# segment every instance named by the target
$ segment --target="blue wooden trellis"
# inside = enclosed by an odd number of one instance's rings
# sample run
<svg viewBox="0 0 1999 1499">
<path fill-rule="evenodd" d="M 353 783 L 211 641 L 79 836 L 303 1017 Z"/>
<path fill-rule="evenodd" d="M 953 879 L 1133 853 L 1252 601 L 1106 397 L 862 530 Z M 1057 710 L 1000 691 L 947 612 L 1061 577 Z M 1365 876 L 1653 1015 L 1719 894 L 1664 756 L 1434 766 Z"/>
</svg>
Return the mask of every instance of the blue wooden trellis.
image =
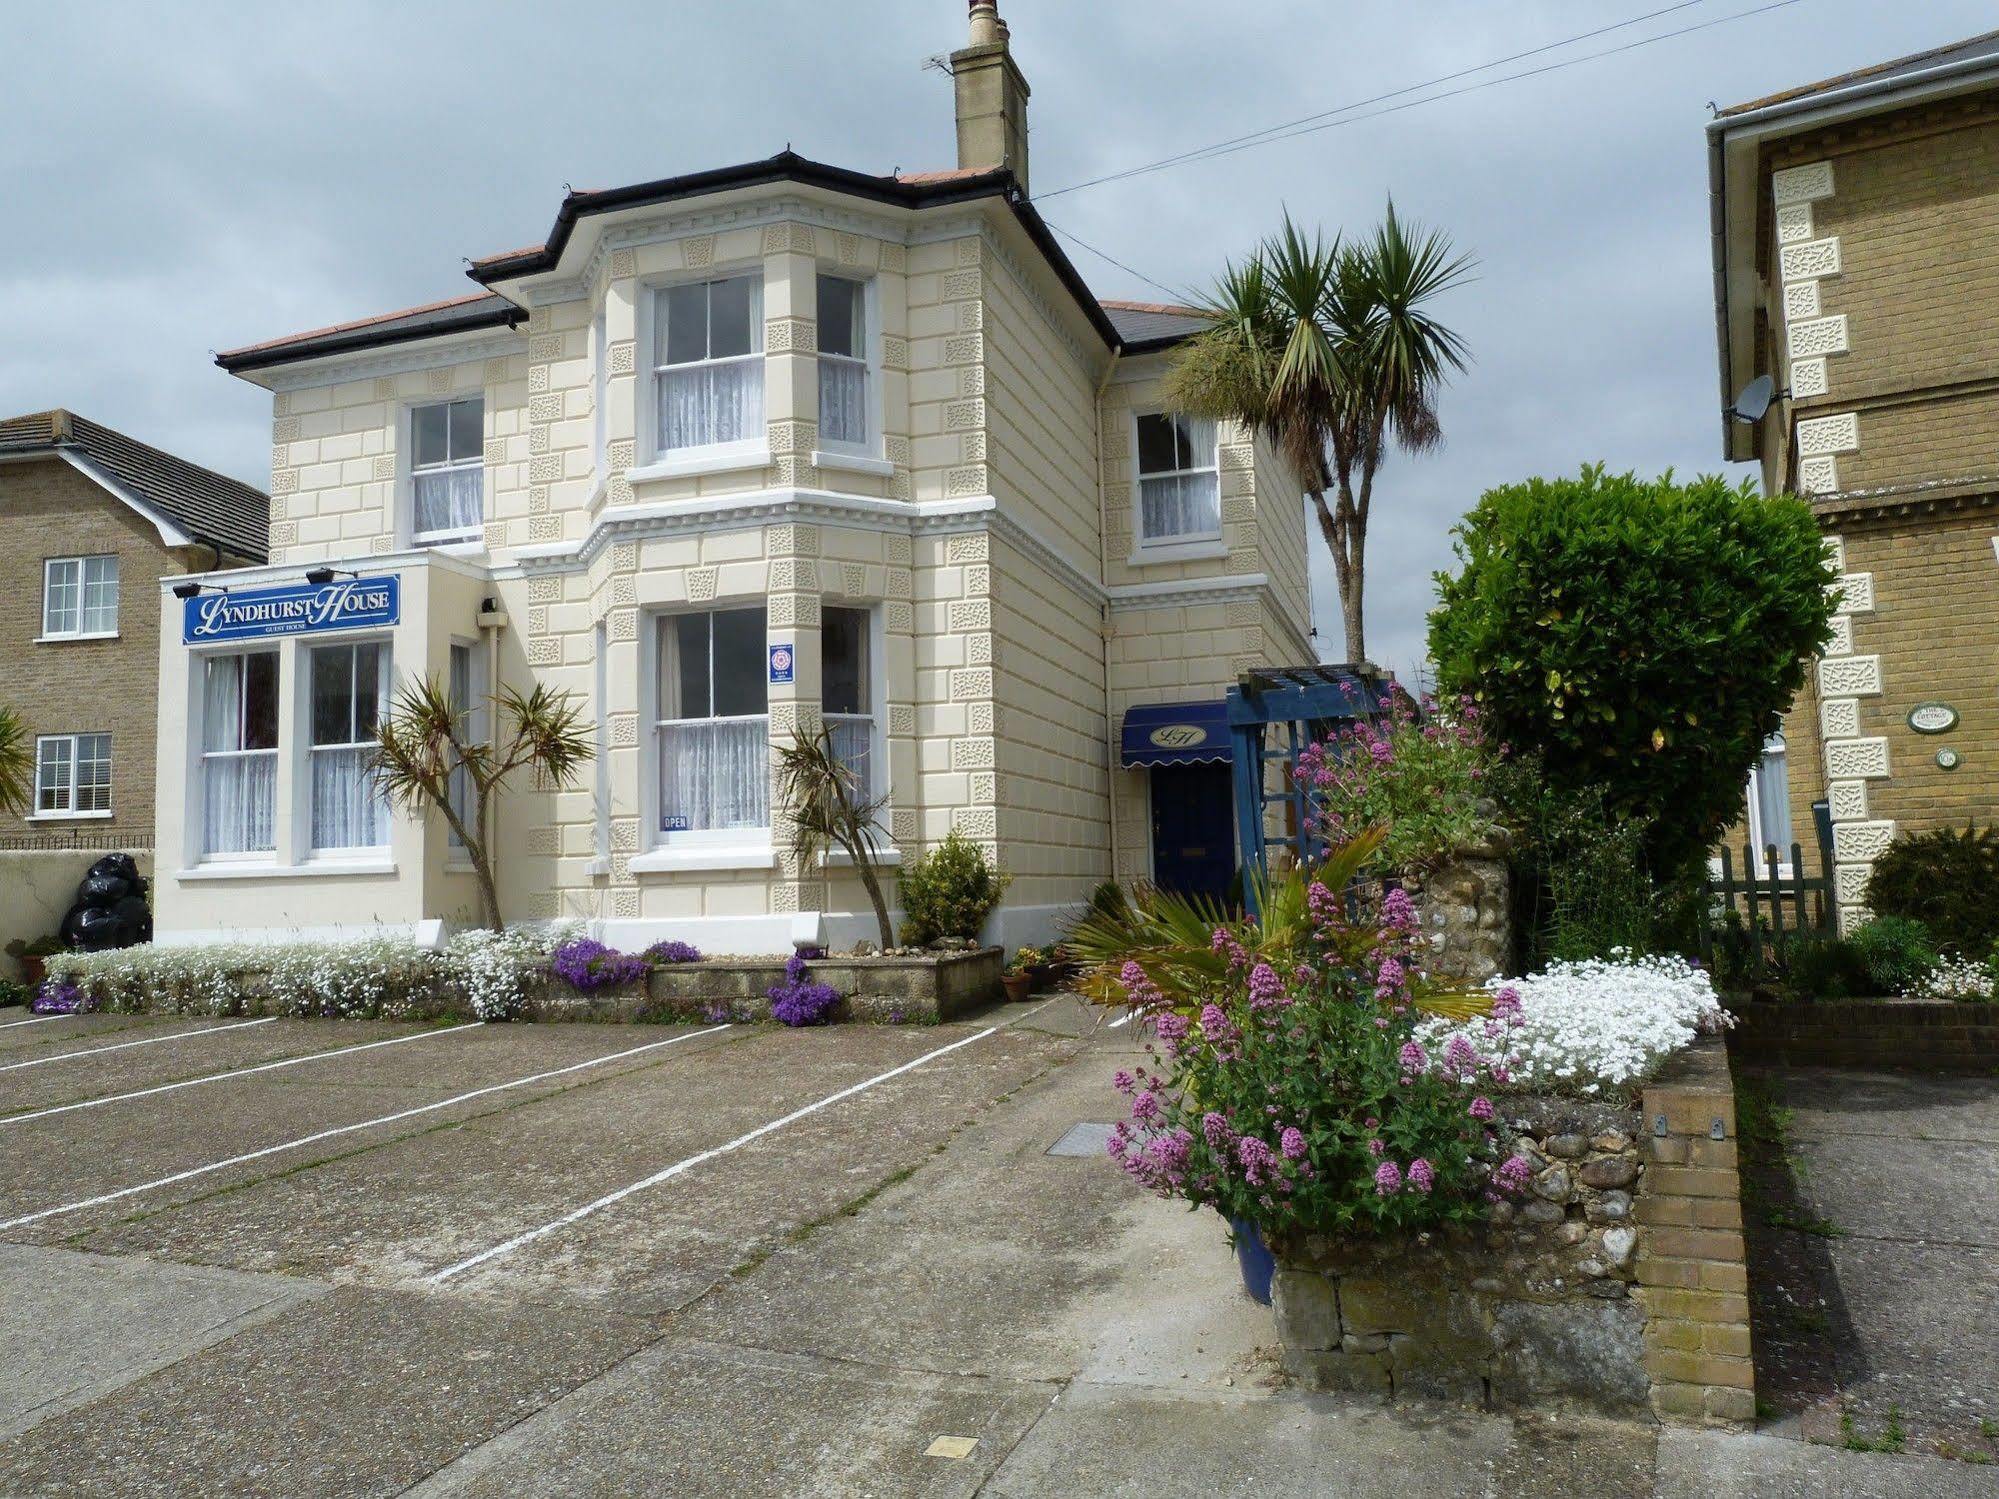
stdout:
<svg viewBox="0 0 1999 1499">
<path fill-rule="evenodd" d="M 1315 862 L 1325 845 L 1308 830 L 1308 799 L 1294 771 L 1301 752 L 1349 722 L 1372 721 L 1382 716 L 1397 689 L 1392 679 L 1367 666 L 1315 666 L 1251 671 L 1227 691 L 1226 704 L 1233 751 L 1233 786 L 1239 847 L 1245 870 L 1268 874 L 1268 808 L 1283 806 L 1286 836 L 1299 862 Z M 1256 914 L 1255 879 L 1244 880 L 1245 902 L 1252 917 Z"/>
</svg>

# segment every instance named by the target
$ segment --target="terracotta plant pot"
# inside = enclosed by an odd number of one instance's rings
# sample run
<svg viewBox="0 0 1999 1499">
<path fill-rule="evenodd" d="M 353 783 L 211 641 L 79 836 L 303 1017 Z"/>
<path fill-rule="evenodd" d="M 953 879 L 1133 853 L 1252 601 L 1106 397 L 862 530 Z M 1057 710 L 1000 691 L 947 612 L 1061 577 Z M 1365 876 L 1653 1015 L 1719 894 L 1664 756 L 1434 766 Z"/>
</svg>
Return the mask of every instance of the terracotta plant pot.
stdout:
<svg viewBox="0 0 1999 1499">
<path fill-rule="evenodd" d="M 25 984 L 32 990 L 38 990 L 46 978 L 45 961 L 41 955 L 23 955 L 19 960 Z"/>
<path fill-rule="evenodd" d="M 1029 997 L 1033 990 L 1034 980 L 1032 974 L 1007 974 L 1002 976 L 1002 983 L 1008 1002 L 1019 1002 Z"/>
</svg>

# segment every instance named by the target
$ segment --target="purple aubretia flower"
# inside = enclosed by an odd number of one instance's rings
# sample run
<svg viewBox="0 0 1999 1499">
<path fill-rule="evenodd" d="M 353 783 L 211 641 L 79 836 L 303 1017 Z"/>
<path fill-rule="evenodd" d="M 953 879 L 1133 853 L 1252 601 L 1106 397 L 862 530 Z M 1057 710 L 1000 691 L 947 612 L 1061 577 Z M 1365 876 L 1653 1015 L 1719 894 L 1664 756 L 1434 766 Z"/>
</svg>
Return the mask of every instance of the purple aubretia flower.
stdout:
<svg viewBox="0 0 1999 1499">
<path fill-rule="evenodd" d="M 563 943 L 551 954 L 551 970 L 574 989 L 585 992 L 605 987 L 635 982 L 645 977 L 650 967 L 643 956 L 623 953 L 592 939 L 583 938 Z"/>
<path fill-rule="evenodd" d="M 829 985 L 810 981 L 807 975 L 807 964 L 802 954 L 794 953 L 785 964 L 785 981 L 767 991 L 773 1018 L 788 1026 L 798 1027 L 825 1023 L 842 996 Z"/>
<path fill-rule="evenodd" d="M 667 940 L 656 944 L 646 949 L 643 955 L 649 962 L 658 965 L 697 962 L 703 958 L 701 952 L 691 944 L 676 940 Z"/>
</svg>

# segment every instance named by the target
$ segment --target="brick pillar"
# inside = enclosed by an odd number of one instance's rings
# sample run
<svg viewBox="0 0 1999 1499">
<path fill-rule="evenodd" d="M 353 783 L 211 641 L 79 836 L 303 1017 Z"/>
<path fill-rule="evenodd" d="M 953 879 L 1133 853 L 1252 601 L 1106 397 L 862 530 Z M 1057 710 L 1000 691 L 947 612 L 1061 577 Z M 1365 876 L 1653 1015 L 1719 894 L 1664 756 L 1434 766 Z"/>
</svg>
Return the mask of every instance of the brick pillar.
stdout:
<svg viewBox="0 0 1999 1499">
<path fill-rule="evenodd" d="M 1745 1247 L 1742 1231 L 1735 1108 L 1725 1048 L 1719 1040 L 1701 1044 L 1674 1064 L 1643 1096 L 1643 1127 L 1649 1162 L 1635 1215 L 1643 1227 L 1636 1267 L 1639 1301 L 1646 1314 L 1644 1342 L 1653 1411 L 1663 1421 L 1722 1426 L 1753 1425 L 1755 1405 Z"/>
</svg>

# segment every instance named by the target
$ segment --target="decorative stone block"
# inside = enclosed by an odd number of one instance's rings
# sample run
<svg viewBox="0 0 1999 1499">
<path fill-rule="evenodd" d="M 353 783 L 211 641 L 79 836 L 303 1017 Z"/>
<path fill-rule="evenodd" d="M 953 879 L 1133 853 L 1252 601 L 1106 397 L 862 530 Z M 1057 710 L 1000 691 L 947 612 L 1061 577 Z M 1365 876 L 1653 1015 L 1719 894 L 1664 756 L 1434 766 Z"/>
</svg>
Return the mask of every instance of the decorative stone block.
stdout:
<svg viewBox="0 0 1999 1499">
<path fill-rule="evenodd" d="M 490 358 L 484 363 L 483 374 L 485 383 L 489 385 L 504 383 L 511 377 L 512 370 L 510 358 L 504 355 Z"/>
<path fill-rule="evenodd" d="M 949 672 L 951 699 L 955 702 L 967 701 L 971 699 L 991 696 L 994 688 L 993 674 L 990 670 L 972 669 L 960 669 Z"/>
<path fill-rule="evenodd" d="M 611 611 L 609 618 L 608 638 L 615 642 L 628 642 L 637 639 L 637 611 L 633 608 L 619 608 Z"/>
<path fill-rule="evenodd" d="M 273 428 L 274 441 L 278 443 L 288 443 L 300 439 L 301 423 L 299 417 L 280 417 L 274 421 Z"/>
<path fill-rule="evenodd" d="M 1775 222 L 1778 241 L 1785 244 L 1813 239 L 1813 212 L 1810 202 L 1783 205 L 1776 209 Z"/>
<path fill-rule="evenodd" d="M 975 597 L 991 595 L 993 583 L 993 574 L 989 564 L 979 564 L 965 567 L 963 577 L 963 592 L 966 597 Z"/>
<path fill-rule="evenodd" d="M 1855 907 L 1864 905 L 1872 868 L 1871 864 L 1849 864 L 1834 867 L 1835 902 L 1842 907 Z"/>
<path fill-rule="evenodd" d="M 1820 706 L 1821 731 L 1823 739 L 1859 738 L 1859 704 L 1855 698 L 1822 699 Z"/>
<path fill-rule="evenodd" d="M 1800 400 L 1813 398 L 1827 394 L 1829 390 L 1828 363 L 1825 358 L 1812 358 L 1794 362 L 1791 368 L 1791 390 L 1793 397 Z"/>
<path fill-rule="evenodd" d="M 1828 783 L 1828 797 L 1831 818 L 1835 822 L 1848 822 L 1865 821 L 1868 817 L 1868 806 L 1865 780 L 1841 780 Z"/>
<path fill-rule="evenodd" d="M 1782 280 L 1787 283 L 1795 280 L 1836 276 L 1841 270 L 1840 241 L 1835 236 L 1784 245 L 1779 250 L 1779 267 Z"/>
<path fill-rule="evenodd" d="M 1835 864 L 1870 863 L 1885 854 L 1893 841 L 1896 824 L 1893 820 L 1877 820 L 1834 824 L 1833 832 Z"/>
<path fill-rule="evenodd" d="M 1848 350 L 1848 327 L 1845 313 L 1801 320 L 1787 324 L 1786 335 L 1787 353 L 1792 360 L 1843 353 Z"/>
<path fill-rule="evenodd" d="M 884 628 L 890 633 L 910 633 L 914 627 L 913 604 L 906 601 L 891 601 L 884 604 L 883 611 Z"/>
<path fill-rule="evenodd" d="M 916 731 L 916 720 L 914 704 L 900 703 L 891 705 L 888 711 L 888 733 L 893 736 L 913 736 Z"/>
<path fill-rule="evenodd" d="M 638 564 L 638 546 L 636 542 L 622 542 L 613 546 L 609 555 L 609 565 L 612 571 L 625 572 L 635 570 Z"/>
<path fill-rule="evenodd" d="M 621 248 L 612 251 L 609 260 L 609 274 L 614 279 L 628 279 L 636 274 L 636 258 L 635 251 L 629 248 Z"/>
<path fill-rule="evenodd" d="M 981 530 L 952 536 L 947 539 L 945 553 L 947 563 L 953 565 L 981 563 L 988 561 L 990 556 L 990 538 L 988 532 Z"/>
<path fill-rule="evenodd" d="M 986 409 L 983 399 L 951 402 L 946 405 L 944 415 L 946 429 L 952 431 L 962 431 L 984 427 L 986 422 Z"/>
<path fill-rule="evenodd" d="M 997 705 L 988 699 L 970 702 L 967 708 L 967 729 L 976 736 L 997 733 Z"/>
<path fill-rule="evenodd" d="M 1798 482 L 1801 492 L 1808 494 L 1829 494 L 1838 492 L 1837 460 L 1830 456 L 1816 456 L 1802 460 L 1798 469 Z"/>
<path fill-rule="evenodd" d="M 1801 420 L 1797 424 L 1797 452 L 1802 456 L 1843 453 L 1857 449 L 1859 442 L 1857 414 L 1849 412 Z"/>
<path fill-rule="evenodd" d="M 913 597 L 913 569 L 905 566 L 891 566 L 886 570 L 884 589 L 885 597 L 889 599 L 909 599 Z"/>
<path fill-rule="evenodd" d="M 715 236 L 711 234 L 699 234 L 683 238 L 680 242 L 684 266 L 693 269 L 705 268 L 713 263 L 715 244 Z"/>
<path fill-rule="evenodd" d="M 1833 165 L 1829 159 L 1775 171 L 1771 181 L 1773 203 L 1779 207 L 1814 201 L 1831 196 L 1834 191 Z"/>
<path fill-rule="evenodd" d="M 531 455 L 548 453 L 551 449 L 550 426 L 546 422 L 530 425 L 528 450 Z"/>
<path fill-rule="evenodd" d="M 787 353 L 812 354 L 817 352 L 816 320 L 795 316 L 769 318 L 766 323 L 766 351 L 770 353 Z"/>
<path fill-rule="evenodd" d="M 816 591 L 819 587 L 817 564 L 809 558 L 781 558 L 770 561 L 768 576 L 768 589 L 773 594 L 786 591 Z"/>
<path fill-rule="evenodd" d="M 1828 740 L 1823 747 L 1828 779 L 1884 779 L 1890 774 L 1889 765 L 1888 742 L 1885 737 L 1864 737 L 1855 739 Z"/>
<path fill-rule="evenodd" d="M 990 737 L 970 737 L 951 740 L 951 765 L 954 770 L 986 770 L 994 768 L 996 761 L 996 742 Z"/>
<path fill-rule="evenodd" d="M 392 454 L 376 454 L 371 461 L 370 469 L 371 479 L 379 481 L 393 480 L 395 476 L 395 460 Z"/>
<path fill-rule="evenodd" d="M 1856 697 L 1880 695 L 1883 689 L 1879 655 L 1821 658 L 1817 665 L 1819 689 L 1821 697 Z"/>
<path fill-rule="evenodd" d="M 607 372 L 611 375 L 629 375 L 635 372 L 635 346 L 633 340 L 619 340 L 611 343 L 607 350 Z"/>
<path fill-rule="evenodd" d="M 948 628 L 953 632 L 979 631 L 992 629 L 992 607 L 989 600 L 954 601 L 948 608 Z"/>
<path fill-rule="evenodd" d="M 984 357 L 983 335 L 973 334 L 947 337 L 944 343 L 944 362 L 948 365 L 961 365 L 981 363 Z"/>
<path fill-rule="evenodd" d="M 863 564 L 855 562 L 842 564 L 841 568 L 843 592 L 850 598 L 861 598 L 866 592 L 866 569 Z"/>
<path fill-rule="evenodd" d="M 531 365 L 539 365 L 546 366 L 562 357 L 562 339 L 560 334 L 541 334 L 530 338 L 528 352 Z"/>
<path fill-rule="evenodd" d="M 527 387 L 530 395 L 548 392 L 550 385 L 550 370 L 547 362 L 533 364 L 528 371 Z"/>
<path fill-rule="evenodd" d="M 1822 304 L 1819 282 L 1814 279 L 1787 284 L 1783 291 L 1783 312 L 1787 322 L 1820 317 L 1822 310 Z"/>
<path fill-rule="evenodd" d="M 1869 572 L 1843 573 L 1836 587 L 1838 592 L 1834 607 L 1838 613 L 1848 615 L 1873 612 L 1875 605 L 1873 574 Z"/>
<path fill-rule="evenodd" d="M 993 665 L 996 659 L 996 649 L 993 636 L 990 632 L 965 636 L 966 660 L 973 665 Z"/>
<path fill-rule="evenodd" d="M 638 743 L 638 727 L 636 714 L 628 713 L 610 714 L 608 726 L 612 747 L 632 747 Z"/>
<path fill-rule="evenodd" d="M 718 584 L 718 568 L 710 566 L 692 568 L 687 571 L 686 582 L 688 596 L 691 601 L 711 601 L 716 597 Z"/>
<path fill-rule="evenodd" d="M 439 368 L 425 371 L 426 389 L 433 394 L 442 394 L 451 390 L 451 373 L 448 369 Z"/>
<path fill-rule="evenodd" d="M 563 462 L 560 455 L 549 453 L 531 455 L 528 466 L 528 477 L 531 484 L 552 484 L 560 481 L 563 476 Z"/>
<path fill-rule="evenodd" d="M 532 516 L 528 521 L 528 533 L 530 541 L 539 542 L 549 542 L 561 540 L 563 533 L 562 516 L 550 514 Z"/>
</svg>

